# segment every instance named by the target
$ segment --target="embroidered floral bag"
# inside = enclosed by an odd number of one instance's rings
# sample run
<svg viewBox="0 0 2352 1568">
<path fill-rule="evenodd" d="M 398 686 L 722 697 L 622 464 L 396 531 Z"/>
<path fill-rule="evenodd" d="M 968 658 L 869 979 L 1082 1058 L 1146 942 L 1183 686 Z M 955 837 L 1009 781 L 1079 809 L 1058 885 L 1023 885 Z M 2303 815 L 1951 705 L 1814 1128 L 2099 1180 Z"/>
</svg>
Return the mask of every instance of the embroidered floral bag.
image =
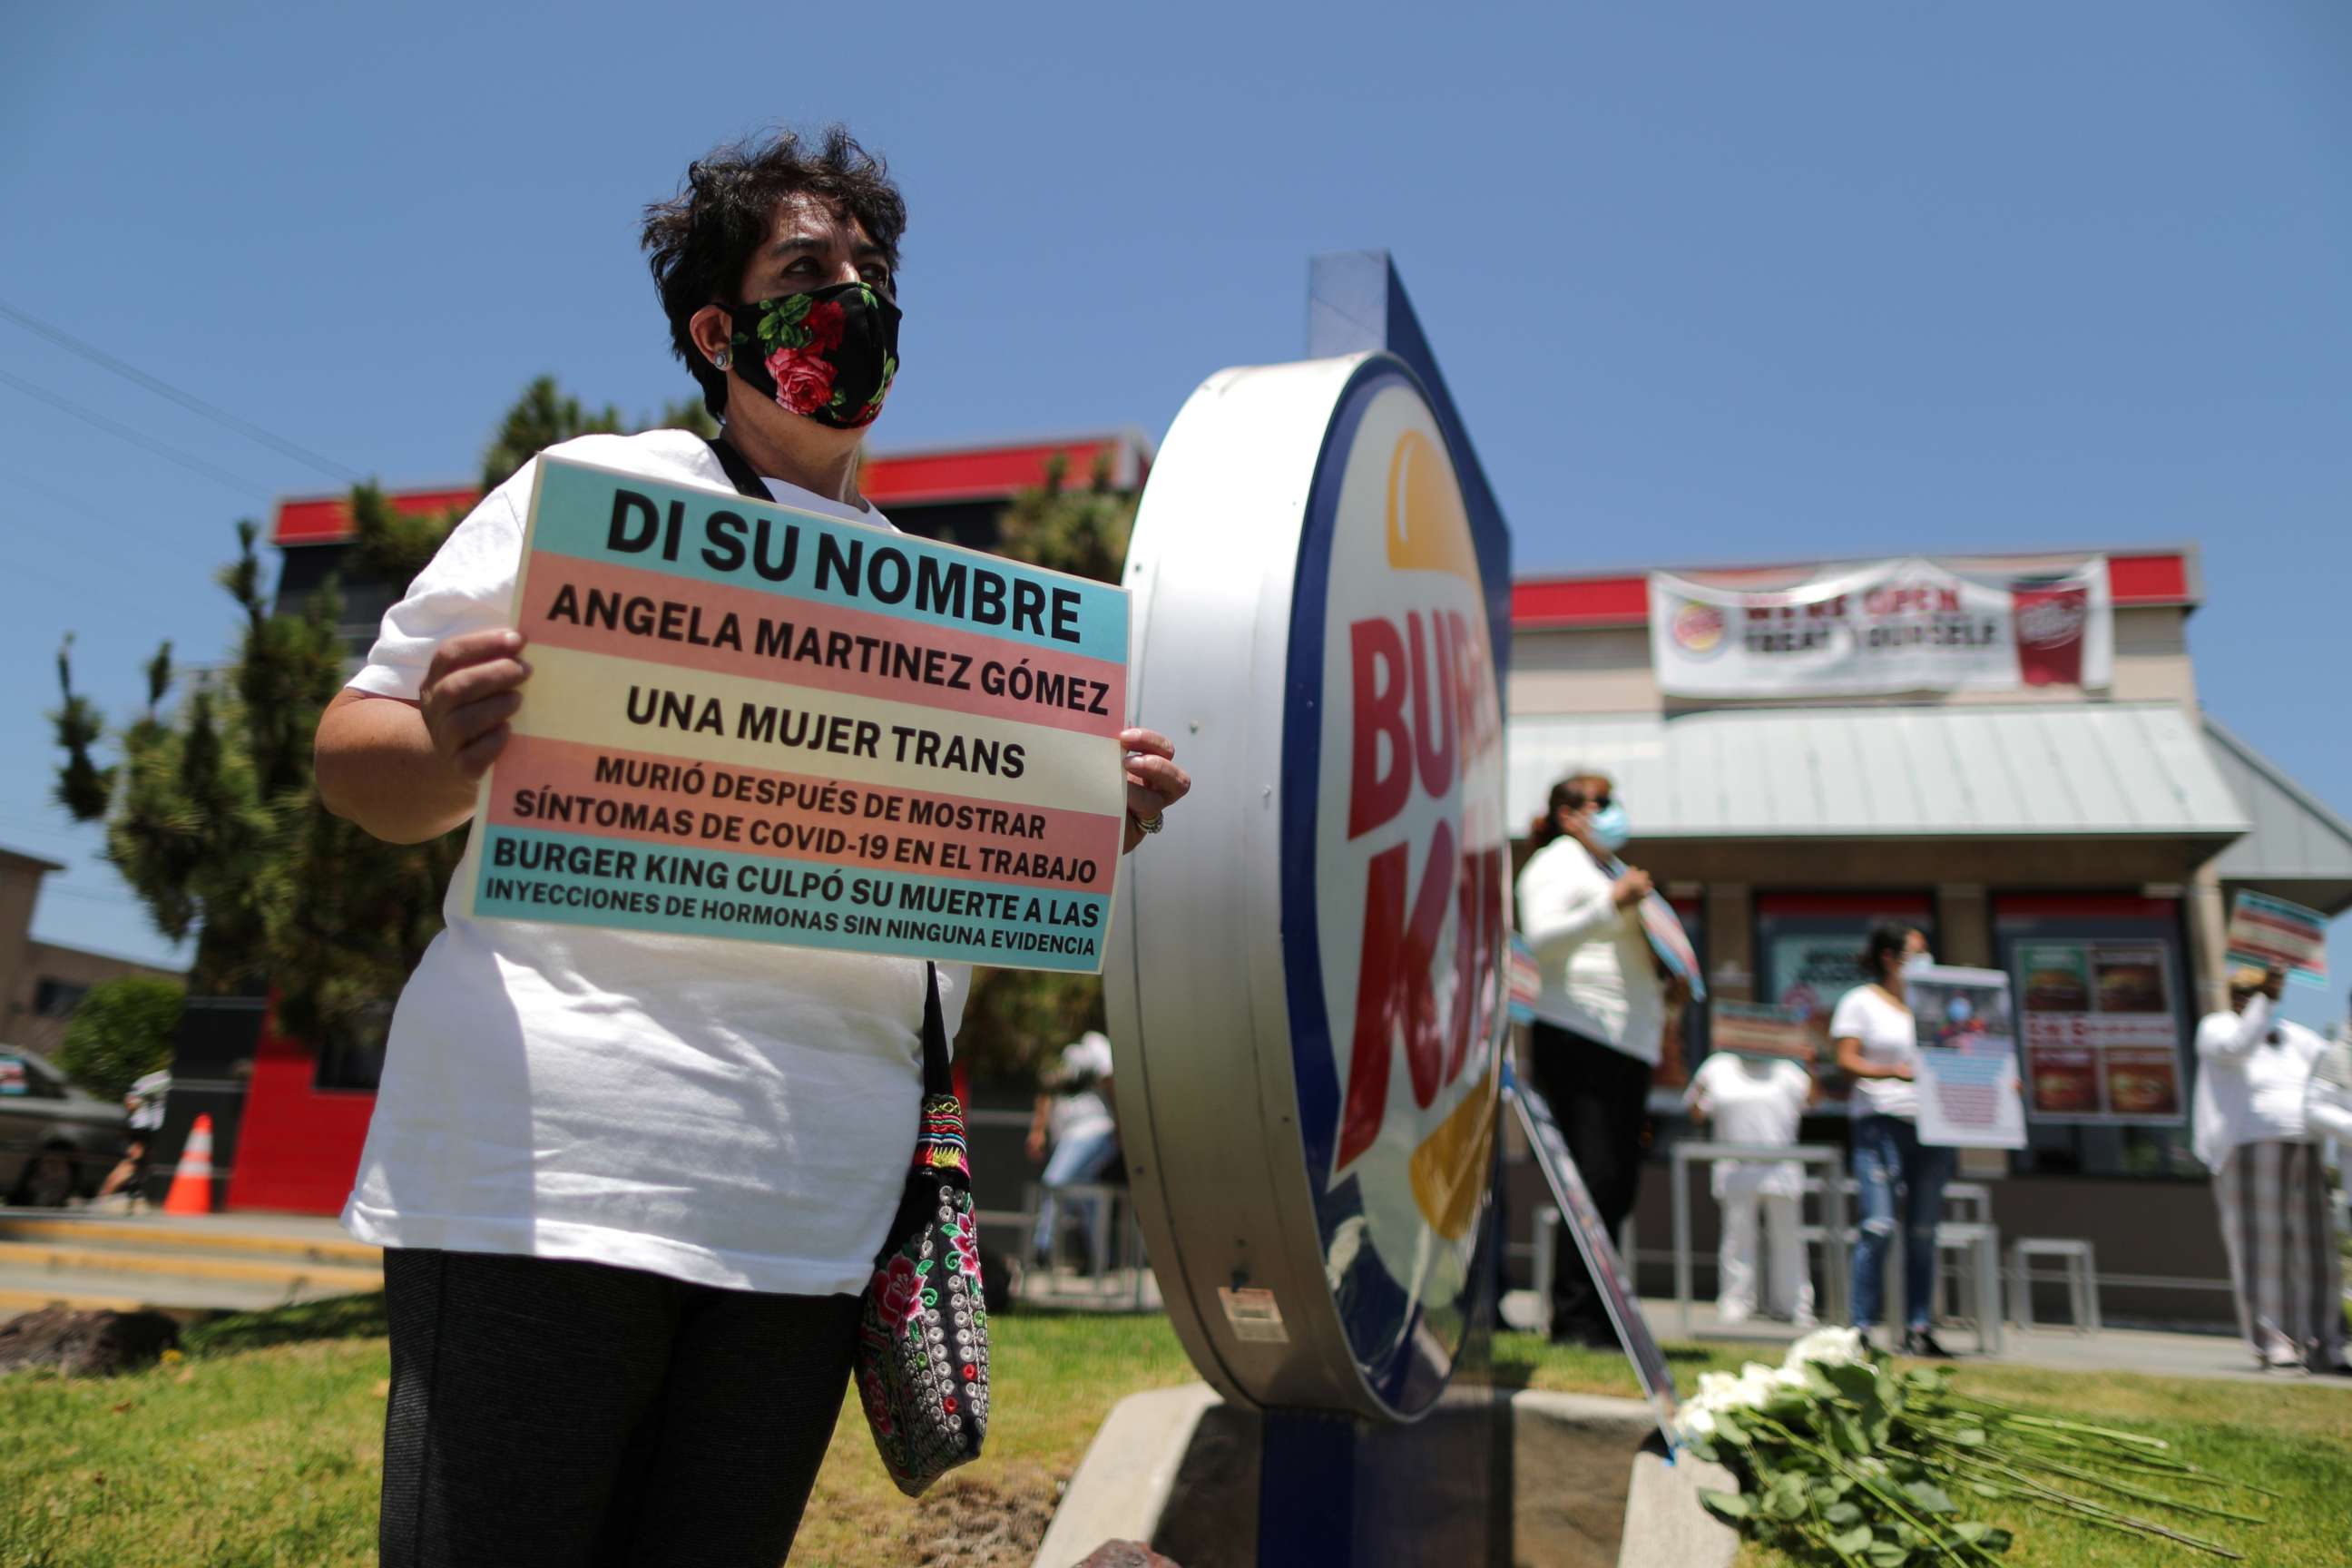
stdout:
<svg viewBox="0 0 2352 1568">
<path fill-rule="evenodd" d="M 935 967 L 927 963 L 923 1025 L 924 1096 L 911 1172 L 863 1300 L 854 1363 L 856 1384 L 878 1452 L 895 1484 L 908 1497 L 919 1496 L 944 1472 L 980 1456 L 990 1406 L 986 1320 L 961 1104 L 953 1091 Z"/>
</svg>

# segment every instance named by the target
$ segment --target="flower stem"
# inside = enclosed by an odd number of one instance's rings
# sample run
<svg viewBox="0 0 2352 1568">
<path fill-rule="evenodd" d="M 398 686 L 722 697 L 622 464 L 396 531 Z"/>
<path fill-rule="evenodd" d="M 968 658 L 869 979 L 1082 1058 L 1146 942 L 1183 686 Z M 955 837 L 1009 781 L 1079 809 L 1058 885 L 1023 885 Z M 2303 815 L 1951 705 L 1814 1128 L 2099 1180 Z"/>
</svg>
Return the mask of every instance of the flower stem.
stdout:
<svg viewBox="0 0 2352 1568">
<path fill-rule="evenodd" d="M 1971 1455 L 1965 1462 L 1991 1469 L 2005 1476 L 2032 1492 L 2062 1503 L 2079 1517 L 2116 1522 L 2122 1526 L 2169 1540 L 2233 1561 L 2244 1561 L 2242 1555 L 2222 1545 L 2172 1530 L 2158 1523 L 2121 1512 L 2042 1482 L 2010 1465 Z"/>
</svg>

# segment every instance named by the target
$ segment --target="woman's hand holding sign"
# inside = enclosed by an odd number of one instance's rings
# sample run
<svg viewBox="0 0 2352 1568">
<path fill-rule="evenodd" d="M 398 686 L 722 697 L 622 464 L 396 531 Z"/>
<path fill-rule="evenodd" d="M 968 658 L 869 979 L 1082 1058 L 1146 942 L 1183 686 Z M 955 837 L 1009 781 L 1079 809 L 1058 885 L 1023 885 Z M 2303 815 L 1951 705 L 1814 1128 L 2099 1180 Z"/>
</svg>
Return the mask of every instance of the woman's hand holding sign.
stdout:
<svg viewBox="0 0 2352 1568">
<path fill-rule="evenodd" d="M 321 715 L 316 741 L 316 779 L 326 806 L 389 843 L 425 842 L 463 824 L 472 816 L 479 777 L 505 747 L 530 668 L 520 657 L 525 639 L 515 630 L 501 628 L 455 636 L 437 644 L 415 700 L 372 695 L 349 687 L 335 697 Z"/>
<path fill-rule="evenodd" d="M 503 750 L 510 732 L 508 721 L 521 705 L 520 688 L 531 673 L 520 656 L 526 639 L 516 630 L 501 628 L 449 637 L 436 647 L 419 692 L 419 707 L 436 754 L 468 782 L 477 781 Z"/>
<path fill-rule="evenodd" d="M 1147 834 L 1160 832 L 1163 812 L 1188 794 L 1192 784 L 1188 774 L 1174 761 L 1173 746 L 1164 736 L 1144 728 L 1131 728 L 1122 731 L 1120 738 L 1125 752 L 1128 818 L 1122 852 L 1133 850 Z"/>
</svg>

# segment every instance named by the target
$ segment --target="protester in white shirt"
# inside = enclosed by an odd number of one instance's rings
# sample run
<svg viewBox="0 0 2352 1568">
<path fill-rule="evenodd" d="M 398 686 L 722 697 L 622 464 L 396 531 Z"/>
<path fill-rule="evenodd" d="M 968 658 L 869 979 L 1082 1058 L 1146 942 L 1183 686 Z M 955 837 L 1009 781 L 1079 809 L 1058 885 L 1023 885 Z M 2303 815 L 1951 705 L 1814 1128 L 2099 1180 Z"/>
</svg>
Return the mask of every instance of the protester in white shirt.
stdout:
<svg viewBox="0 0 2352 1568">
<path fill-rule="evenodd" d="M 100 1202 L 129 1189 L 125 1203 L 135 1207 L 142 1196 L 154 1145 L 163 1130 L 172 1076 L 167 1068 L 142 1074 L 131 1083 L 123 1102 L 128 1111 L 130 1136 L 122 1160 L 107 1176 L 94 1198 Z"/>
<path fill-rule="evenodd" d="M 1814 1295 L 1801 1236 L 1802 1168 L 1794 1161 L 1717 1160 L 1709 1182 L 1718 1204 L 1722 1231 L 1718 1252 L 1718 1320 L 1727 1326 L 1747 1321 L 1758 1310 L 1758 1240 L 1759 1207 L 1770 1247 L 1767 1310 L 1806 1328 L 1815 1321 Z M 1685 1102 L 1696 1122 L 1712 1122 L 1714 1142 L 1764 1146 L 1793 1145 L 1803 1112 L 1814 1095 L 1811 1073 L 1793 1059 L 1750 1058 L 1718 1050 L 1704 1062 L 1685 1090 Z"/>
<path fill-rule="evenodd" d="M 1519 928 L 1540 969 L 1541 991 L 1534 1008 L 1530 1077 L 1549 1105 L 1609 1235 L 1616 1235 L 1635 1201 L 1649 1086 L 1660 1058 L 1667 1000 L 1637 909 L 1653 889 L 1649 875 L 1615 858 L 1629 836 L 1626 815 L 1607 775 L 1580 769 L 1553 786 L 1547 814 L 1531 830 L 1534 851 L 1517 881 Z M 1575 1247 L 1557 1248 L 1554 1279 L 1538 1286 L 1552 1292 L 1552 1338 L 1602 1347 L 1617 1343 L 1604 1302 Z"/>
<path fill-rule="evenodd" d="M 918 1130 L 927 968 L 923 962 L 574 926 L 470 920 L 463 893 L 471 845 L 437 937 L 402 994 L 347 1226 L 383 1247 L 392 1358 L 381 1534 L 384 1561 L 410 1564 L 615 1561 L 770 1568 L 786 1555 L 845 1395 L 862 1290 L 900 1197 Z M 807 511 L 888 526 L 856 493 L 860 443 L 897 371 L 894 275 L 906 207 L 881 163 L 838 129 L 721 149 L 690 167 L 677 197 L 647 208 L 643 232 L 672 342 L 725 428 L 723 452 L 679 431 L 581 438 L 558 449 L 615 469 L 711 489 L 743 485 Z M 483 500 L 390 613 L 369 661 L 320 722 L 315 776 L 329 808 L 392 842 L 421 843 L 468 823 L 482 774 L 503 748 L 530 668 L 510 616 L 534 462 Z M 1129 849 L 1190 787 L 1161 736 L 1126 731 Z M 950 1033 L 964 999 L 966 971 L 942 963 L 938 984 Z"/>
<path fill-rule="evenodd" d="M 1948 1354 L 1932 1334 L 1937 1227 L 1940 1222 L 1943 1191 L 1955 1163 L 1952 1149 L 1921 1144 L 1916 1127 L 1916 1026 L 1907 998 L 1904 968 L 1912 962 L 1927 962 L 1926 937 L 1916 928 L 1885 924 L 1873 929 L 1856 962 L 1871 981 L 1844 994 L 1832 1016 L 1830 1032 L 1838 1066 L 1855 1079 L 1851 1138 L 1861 1220 L 1852 1256 L 1852 1322 L 1867 1331 L 1884 1314 L 1886 1256 L 1899 1224 L 1904 1235 L 1904 1287 L 1906 1321 L 1900 1343 L 1906 1353 L 1941 1359 Z"/>
<path fill-rule="evenodd" d="M 2192 1150 L 2210 1170 L 2242 1331 L 2259 1366 L 2283 1372 L 2346 1370 L 2339 1259 L 2319 1147 L 2311 1136 L 2305 1107 L 2315 1066 L 2326 1046 L 2315 1033 L 2274 1016 L 2285 973 L 2242 965 L 2230 975 L 2231 1008 L 2202 1018 L 2196 1036 L 2199 1070 L 2192 1113 Z"/>
<path fill-rule="evenodd" d="M 1031 1162 L 1043 1163 L 1037 1214 L 1031 1242 L 1033 1258 L 1050 1267 L 1063 1188 L 1093 1182 L 1109 1167 L 1120 1152 L 1113 1109 L 1114 1068 L 1111 1043 L 1101 1031 L 1090 1030 L 1065 1047 L 1037 1098 L 1026 1145 Z M 1096 1244 L 1097 1216 L 1094 1199 L 1073 1199 L 1071 1207 L 1086 1218 L 1094 1273 L 1102 1274 L 1107 1263 L 1104 1247 Z"/>
</svg>

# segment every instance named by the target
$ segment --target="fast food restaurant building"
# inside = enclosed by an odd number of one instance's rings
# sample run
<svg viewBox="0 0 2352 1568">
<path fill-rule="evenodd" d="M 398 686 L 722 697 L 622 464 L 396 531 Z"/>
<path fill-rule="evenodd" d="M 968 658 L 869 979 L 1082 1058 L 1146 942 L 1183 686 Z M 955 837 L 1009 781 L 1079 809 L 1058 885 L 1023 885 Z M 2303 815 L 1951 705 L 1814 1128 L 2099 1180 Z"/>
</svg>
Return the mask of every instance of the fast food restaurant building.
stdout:
<svg viewBox="0 0 2352 1568">
<path fill-rule="evenodd" d="M 1514 585 L 1508 689 L 1511 820 L 1531 823 L 1553 781 L 1576 765 L 1608 771 L 1633 817 L 1629 859 L 1651 871 L 1682 913 L 1717 997 L 1786 1003 L 1822 1016 L 1856 976 L 1849 962 L 1869 923 L 1889 918 L 1925 926 L 1941 961 L 2010 970 L 2020 1006 L 2031 1133 L 2027 1150 L 1966 1155 L 1966 1173 L 1991 1181 L 2003 1234 L 2092 1239 L 2110 1316 L 2226 1317 L 2226 1272 L 2201 1173 L 2186 1148 L 2193 1020 L 2219 997 L 2228 898 L 2243 886 L 2336 913 L 2352 904 L 2352 830 L 2202 710 L 2187 633 L 2200 595 L 2196 552 L 2184 549 L 1525 579 Z M 334 1211 L 347 1190 L 372 1103 L 375 1060 L 276 1037 L 256 1019 L 223 1047 L 243 1090 L 213 1110 L 228 1134 L 223 1196 L 234 1206 Z M 986 548 L 1005 502 L 1058 458 L 1073 476 L 1102 464 L 1118 489 L 1140 487 L 1152 456 L 1140 437 L 1123 435 L 877 457 L 862 479 L 868 492 L 909 530 Z M 341 497 L 282 502 L 272 534 L 285 553 L 279 609 L 339 576 L 350 641 L 362 649 L 399 585 L 354 580 Z M 1678 1089 L 1709 1043 L 1706 1009 L 1689 1009 L 1652 1096 L 1659 1142 L 1685 1134 Z M 1648 1180 L 1637 1217 L 1645 1289 L 1666 1289 L 1667 1183 Z M 469 489 L 394 494 L 394 505 L 430 511 L 471 502 Z M 1807 1139 L 1843 1140 L 1843 1091 L 1833 1086 Z M 1699 1204 L 1701 1258 L 1712 1256 L 1712 1205 Z"/>
<path fill-rule="evenodd" d="M 2201 593 L 2196 551 L 2186 549 L 2020 557 L 1832 563 L 1730 571 L 1521 579 L 1514 586 L 1508 704 L 1511 821 L 1532 823 L 1555 779 L 1578 767 L 1608 773 L 1633 821 L 1625 859 L 1649 871 L 1685 918 L 1716 998 L 1785 1005 L 1811 1016 L 1817 1038 L 1839 994 L 1860 980 L 1851 958 L 1874 921 L 1924 927 L 1939 962 L 2008 972 L 2018 1015 L 2030 1142 L 2023 1151 L 1964 1151 L 1961 1175 L 1988 1183 L 2001 1235 L 2091 1240 L 2108 1317 L 2227 1319 L 2227 1272 L 2203 1172 L 2188 1151 L 2195 1019 L 2222 1003 L 2224 929 L 2234 893 L 2254 889 L 2335 915 L 2352 904 L 2352 829 L 2203 709 L 2188 635 Z M 1651 1098 L 1657 1147 L 1689 1133 L 1678 1091 L 1708 1042 L 1706 1009 L 1691 1007 L 1669 1047 Z M 1667 1290 L 1668 1166 L 1659 1158 L 1645 1179 L 1635 1224 L 1644 1290 Z M 1804 1140 L 1842 1142 L 1844 1088 L 1832 1081 Z M 1710 1274 L 1713 1205 L 1698 1202 L 1701 1289 Z"/>
</svg>

